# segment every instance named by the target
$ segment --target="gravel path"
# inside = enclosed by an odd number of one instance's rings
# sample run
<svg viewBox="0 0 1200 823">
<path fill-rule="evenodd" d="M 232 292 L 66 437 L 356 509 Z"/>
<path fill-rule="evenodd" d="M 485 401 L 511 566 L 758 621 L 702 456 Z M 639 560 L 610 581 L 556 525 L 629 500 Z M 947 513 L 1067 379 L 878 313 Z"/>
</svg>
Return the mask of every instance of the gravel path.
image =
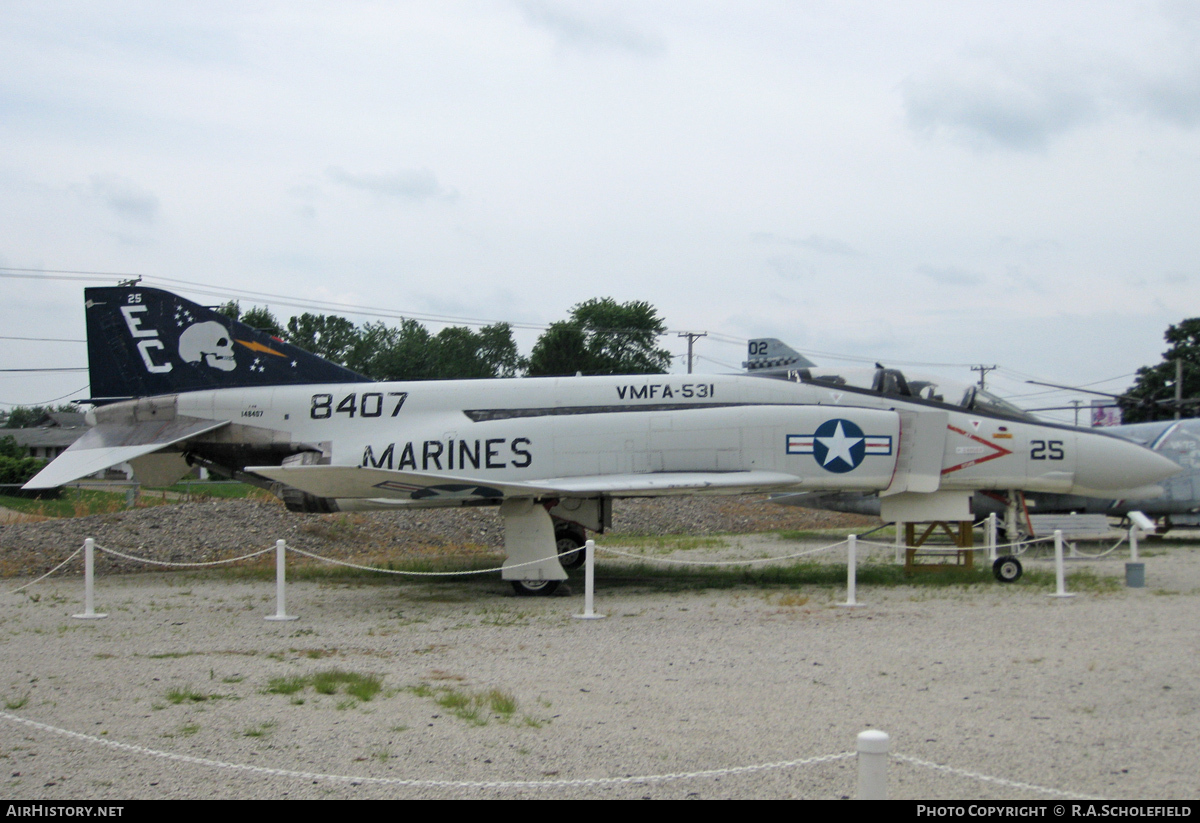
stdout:
<svg viewBox="0 0 1200 823">
<path fill-rule="evenodd" d="M 602 581 L 596 602 L 604 620 L 574 621 L 581 597 L 515 598 L 495 576 L 452 583 L 316 580 L 289 584 L 288 609 L 297 622 L 264 622 L 274 608 L 272 583 L 186 572 L 100 576 L 96 599 L 107 620 L 79 621 L 81 581 L 57 577 L 12 595 L 21 578 L 0 580 L 0 691 L 7 707 L 0 718 L 0 752 L 6 797 L 39 799 L 533 797 L 558 798 L 837 798 L 854 794 L 853 760 L 648 782 L 563 783 L 567 781 L 700 772 L 834 755 L 852 750 L 855 733 L 870 726 L 891 732 L 896 753 L 1034 786 L 1108 798 L 1196 798 L 1200 793 L 1200 633 L 1200 557 L 1187 546 L 1157 545 L 1148 548 L 1145 589 L 1091 585 L 1070 601 L 1055 600 L 1038 586 L 859 588 L 863 609 L 839 608 L 845 591 L 823 587 L 702 589 Z M 892 760 L 892 797 L 1058 799 L 1033 789 L 975 779 Z M 368 701 L 345 693 L 322 694 L 305 678 L 332 669 L 381 677 L 382 691 Z M 702 549 L 707 555 L 786 554 L 797 545 L 761 535 Z M 207 518 L 197 515 L 193 542 L 226 551 L 216 534 L 231 516 L 220 503 Z M 443 703 L 494 691 L 504 699 L 470 720 Z M 35 539 L 20 525 L 0 532 L 5 557 L 28 551 Z M 537 786 L 408 785 L 401 780 L 537 781 Z M 136 529 L 148 548 L 159 530 L 129 514 L 107 527 Z M 1122 559 L 1084 563 L 1100 578 L 1123 574 Z M 263 531 L 244 540 L 273 539 L 276 522 L 258 522 Z M 304 687 L 291 694 L 270 692 L 290 678 Z"/>
</svg>

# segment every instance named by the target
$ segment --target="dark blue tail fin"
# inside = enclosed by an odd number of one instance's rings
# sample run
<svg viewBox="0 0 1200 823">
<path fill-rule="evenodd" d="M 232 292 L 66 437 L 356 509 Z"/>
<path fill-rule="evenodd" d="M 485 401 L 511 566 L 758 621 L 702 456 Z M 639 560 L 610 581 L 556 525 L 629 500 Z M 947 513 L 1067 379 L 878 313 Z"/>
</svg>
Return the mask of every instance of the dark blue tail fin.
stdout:
<svg viewBox="0 0 1200 823">
<path fill-rule="evenodd" d="M 209 389 L 319 383 L 372 382 L 365 377 L 192 302 L 162 290 L 137 285 L 85 289 L 85 301 L 92 400 L 98 402 Z"/>
</svg>

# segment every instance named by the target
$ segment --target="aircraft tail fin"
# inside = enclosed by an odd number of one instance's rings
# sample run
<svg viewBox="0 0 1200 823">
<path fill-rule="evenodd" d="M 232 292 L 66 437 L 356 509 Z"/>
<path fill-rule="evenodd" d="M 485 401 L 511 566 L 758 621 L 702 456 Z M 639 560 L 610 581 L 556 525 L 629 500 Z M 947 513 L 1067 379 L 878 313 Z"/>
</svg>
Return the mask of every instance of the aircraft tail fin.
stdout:
<svg viewBox="0 0 1200 823">
<path fill-rule="evenodd" d="M 748 372 L 775 372 L 814 367 L 815 364 L 776 338 L 759 338 L 748 341 L 748 359 L 742 365 Z"/>
<path fill-rule="evenodd" d="M 318 383 L 372 382 L 365 377 L 207 308 L 165 291 L 137 285 L 84 289 L 92 402 L 104 403 L 130 398 L 211 389 Z"/>
</svg>

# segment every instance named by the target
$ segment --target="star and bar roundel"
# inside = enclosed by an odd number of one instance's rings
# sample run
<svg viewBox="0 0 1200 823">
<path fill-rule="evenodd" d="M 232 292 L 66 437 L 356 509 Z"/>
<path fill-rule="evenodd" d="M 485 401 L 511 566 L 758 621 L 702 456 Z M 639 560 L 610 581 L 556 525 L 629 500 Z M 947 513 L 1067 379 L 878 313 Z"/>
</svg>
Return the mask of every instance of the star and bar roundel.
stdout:
<svg viewBox="0 0 1200 823">
<path fill-rule="evenodd" d="M 867 436 L 860 427 L 851 420 L 834 418 L 823 422 L 813 434 L 797 435 L 787 435 L 786 454 L 812 454 L 820 466 L 830 472 L 843 473 L 851 471 L 858 467 L 867 455 L 892 455 L 892 436 Z"/>
</svg>

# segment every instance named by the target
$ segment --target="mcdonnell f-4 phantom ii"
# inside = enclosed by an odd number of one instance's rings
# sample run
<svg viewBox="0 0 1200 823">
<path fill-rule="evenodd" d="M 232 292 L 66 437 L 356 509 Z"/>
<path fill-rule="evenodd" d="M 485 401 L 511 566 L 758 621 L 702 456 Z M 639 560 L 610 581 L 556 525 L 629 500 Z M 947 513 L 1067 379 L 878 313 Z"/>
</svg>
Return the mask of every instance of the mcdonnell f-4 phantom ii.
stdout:
<svg viewBox="0 0 1200 823">
<path fill-rule="evenodd" d="M 968 519 L 971 493 L 983 489 L 1130 496 L 1175 473 L 1179 467 L 1154 452 L 1116 437 L 1037 422 L 979 389 L 955 398 L 935 383 L 908 382 L 901 373 L 879 368 L 863 375 L 825 373 L 777 340 L 753 340 L 745 374 L 607 376 L 377 383 L 171 293 L 137 285 L 85 289 L 93 428 L 27 484 L 30 489 L 56 487 L 125 461 L 148 486 L 173 482 L 194 465 L 271 488 L 293 509 L 322 512 L 411 507 L 497 505 L 504 525 L 506 558 L 501 574 L 521 594 L 548 594 L 567 576 L 559 559 L 559 538 L 609 527 L 613 498 L 822 490 L 880 493 L 887 516 L 906 521 Z"/>
</svg>

